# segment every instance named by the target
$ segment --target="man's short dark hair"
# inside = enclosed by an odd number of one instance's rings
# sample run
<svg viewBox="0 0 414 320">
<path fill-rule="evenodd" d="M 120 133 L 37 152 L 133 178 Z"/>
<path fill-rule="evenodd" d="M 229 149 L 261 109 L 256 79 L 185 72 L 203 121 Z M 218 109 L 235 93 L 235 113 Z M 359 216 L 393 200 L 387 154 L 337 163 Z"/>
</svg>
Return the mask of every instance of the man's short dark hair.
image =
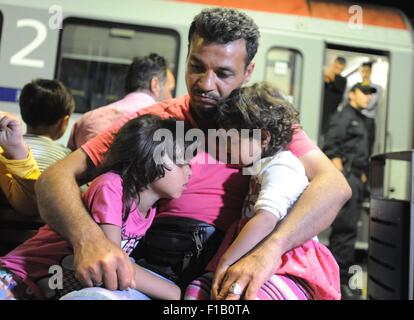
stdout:
<svg viewBox="0 0 414 320">
<path fill-rule="evenodd" d="M 346 65 L 346 59 L 343 57 L 338 57 L 334 60 L 343 65 Z"/>
<path fill-rule="evenodd" d="M 367 67 L 371 69 L 372 69 L 373 62 L 365 62 L 361 64 L 361 67 Z"/>
<path fill-rule="evenodd" d="M 167 73 L 167 62 L 165 58 L 155 53 L 152 53 L 147 56 L 143 57 L 135 57 L 128 70 L 125 81 L 125 89 L 126 93 L 130 93 L 135 91 L 146 90 L 150 90 L 150 82 L 152 78 L 157 77 L 163 83 L 165 82 Z"/>
<path fill-rule="evenodd" d="M 65 87 L 60 81 L 44 79 L 36 79 L 24 86 L 21 92 L 19 100 L 20 110 L 23 121 L 29 126 L 33 128 L 40 126 L 50 126 L 56 124 L 61 119 L 67 115 L 71 115 L 75 108 L 75 104 L 74 99 L 68 88 Z"/>
<path fill-rule="evenodd" d="M 224 44 L 241 39 L 246 40 L 246 53 L 247 51 L 246 63 L 247 67 L 254 57 L 257 51 L 260 34 L 258 27 L 252 19 L 242 12 L 234 9 L 222 8 L 210 8 L 202 10 L 202 12 L 195 17 L 190 27 L 188 37 L 189 44 L 190 44 L 193 36 L 195 34 L 208 41 L 213 43 Z"/>
</svg>

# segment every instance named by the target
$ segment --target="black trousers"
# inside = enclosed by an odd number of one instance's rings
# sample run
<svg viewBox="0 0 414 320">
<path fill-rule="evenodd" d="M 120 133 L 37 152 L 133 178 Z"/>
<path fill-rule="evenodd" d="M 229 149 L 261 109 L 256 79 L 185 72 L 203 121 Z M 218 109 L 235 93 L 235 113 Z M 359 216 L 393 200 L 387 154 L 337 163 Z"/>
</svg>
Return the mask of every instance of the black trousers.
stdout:
<svg viewBox="0 0 414 320">
<path fill-rule="evenodd" d="M 350 274 L 348 273 L 349 267 L 353 265 L 355 260 L 355 246 L 357 235 L 357 224 L 360 217 L 361 207 L 363 196 L 363 184 L 359 176 L 351 173 L 347 176 L 347 180 L 352 189 L 352 197 L 341 210 L 332 225 L 332 231 L 329 240 L 329 247 L 337 261 L 340 268 L 341 284 L 347 284 Z"/>
</svg>

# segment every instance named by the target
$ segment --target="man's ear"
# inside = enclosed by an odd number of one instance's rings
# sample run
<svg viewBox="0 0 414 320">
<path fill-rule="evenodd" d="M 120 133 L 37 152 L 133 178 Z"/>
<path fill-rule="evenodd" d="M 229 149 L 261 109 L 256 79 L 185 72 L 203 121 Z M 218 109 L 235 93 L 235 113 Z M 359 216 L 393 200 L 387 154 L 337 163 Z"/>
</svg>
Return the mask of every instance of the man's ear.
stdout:
<svg viewBox="0 0 414 320">
<path fill-rule="evenodd" d="M 252 61 L 247 67 L 245 71 L 243 83 L 244 84 L 248 83 L 254 70 L 255 66 L 255 65 Z"/>
<path fill-rule="evenodd" d="M 159 97 L 161 88 L 160 83 L 160 81 L 158 77 L 154 77 L 150 80 L 150 84 L 149 88 L 151 93 L 156 100 Z"/>
</svg>

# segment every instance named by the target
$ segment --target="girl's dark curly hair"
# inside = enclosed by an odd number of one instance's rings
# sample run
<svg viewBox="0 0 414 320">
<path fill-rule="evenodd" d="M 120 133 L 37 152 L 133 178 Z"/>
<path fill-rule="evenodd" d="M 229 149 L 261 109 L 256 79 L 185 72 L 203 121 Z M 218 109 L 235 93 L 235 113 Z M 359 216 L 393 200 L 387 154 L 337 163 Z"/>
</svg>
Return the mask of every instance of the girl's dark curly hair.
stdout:
<svg viewBox="0 0 414 320">
<path fill-rule="evenodd" d="M 168 119 L 162 119 L 155 115 L 143 115 L 127 122 L 119 131 L 115 136 L 114 140 L 110 147 L 104 156 L 104 160 L 101 165 L 96 168 L 96 175 L 102 174 L 111 171 L 121 175 L 123 186 L 123 220 L 127 220 L 129 213 L 139 204 L 139 192 L 143 191 L 151 183 L 165 175 L 165 170 L 169 170 L 157 157 L 157 153 L 161 156 L 167 155 L 172 160 L 176 163 L 184 160 L 184 156 L 186 150 L 192 143 L 178 137 L 176 128 L 177 120 L 172 118 Z M 156 137 L 162 129 L 167 130 L 171 133 L 170 138 L 160 139 Z M 184 124 L 184 134 L 189 128 L 188 124 Z"/>
<path fill-rule="evenodd" d="M 253 133 L 253 129 L 261 129 L 269 132 L 271 138 L 267 149 L 262 153 L 262 157 L 270 156 L 285 148 L 287 144 L 291 142 L 295 128 L 299 128 L 299 113 L 292 105 L 285 100 L 279 90 L 267 83 L 263 82 L 234 90 L 230 96 L 218 107 L 217 120 L 219 127 L 226 129 L 234 129 L 238 130 L 245 129 L 249 129 L 250 133 Z M 262 140 L 266 136 L 262 134 Z"/>
</svg>

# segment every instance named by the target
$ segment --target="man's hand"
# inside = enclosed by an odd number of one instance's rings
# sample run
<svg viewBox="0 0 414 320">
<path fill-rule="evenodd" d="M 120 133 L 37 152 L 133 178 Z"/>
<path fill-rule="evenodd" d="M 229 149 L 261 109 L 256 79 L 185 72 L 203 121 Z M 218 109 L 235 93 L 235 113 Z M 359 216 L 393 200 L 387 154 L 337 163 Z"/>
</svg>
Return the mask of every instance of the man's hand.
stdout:
<svg viewBox="0 0 414 320">
<path fill-rule="evenodd" d="M 342 159 L 337 157 L 338 158 L 335 158 L 331 159 L 331 160 L 334 165 L 339 171 L 343 172 L 344 168 L 343 169 L 343 164 Z"/>
<path fill-rule="evenodd" d="M 329 68 L 327 68 L 324 73 L 324 81 L 327 83 L 333 82 L 335 79 L 335 73 Z"/>
<path fill-rule="evenodd" d="M 26 144 L 23 139 L 22 133 L 21 124 L 20 120 L 14 116 L 8 113 L 4 112 L 0 112 L 0 146 L 3 148 L 5 157 L 12 160 L 21 160 L 27 158 L 28 154 L 28 148 Z"/>
<path fill-rule="evenodd" d="M 79 245 L 74 247 L 76 275 L 81 282 L 90 287 L 102 284 L 109 290 L 124 290 L 130 287 L 135 289 L 135 272 L 133 264 L 128 257 L 122 250 L 122 249 L 103 236 L 93 242 L 89 242 L 85 245 Z"/>
<path fill-rule="evenodd" d="M 220 261 L 217 267 L 215 272 L 211 290 L 211 299 L 214 300 L 222 300 L 226 297 L 227 293 L 223 290 L 221 290 L 223 281 L 224 277 L 225 279 L 226 273 L 227 271 L 230 266 Z"/>
<path fill-rule="evenodd" d="M 241 298 L 245 300 L 252 300 L 256 299 L 257 293 L 262 285 L 268 280 L 269 280 L 281 264 L 281 253 L 276 246 L 272 248 L 266 243 L 264 242 L 256 248 L 250 253 L 228 268 L 224 276 L 221 284 L 221 288 L 217 286 L 216 282 L 213 282 L 213 290 L 220 288 L 219 296 L 225 295 L 225 300 L 238 300 Z M 240 295 L 233 294 L 228 292 L 230 287 L 234 283 L 239 284 L 243 293 Z"/>
<path fill-rule="evenodd" d="M 366 174 L 364 173 L 362 173 L 360 178 L 362 183 L 366 183 L 368 179 Z"/>
</svg>

